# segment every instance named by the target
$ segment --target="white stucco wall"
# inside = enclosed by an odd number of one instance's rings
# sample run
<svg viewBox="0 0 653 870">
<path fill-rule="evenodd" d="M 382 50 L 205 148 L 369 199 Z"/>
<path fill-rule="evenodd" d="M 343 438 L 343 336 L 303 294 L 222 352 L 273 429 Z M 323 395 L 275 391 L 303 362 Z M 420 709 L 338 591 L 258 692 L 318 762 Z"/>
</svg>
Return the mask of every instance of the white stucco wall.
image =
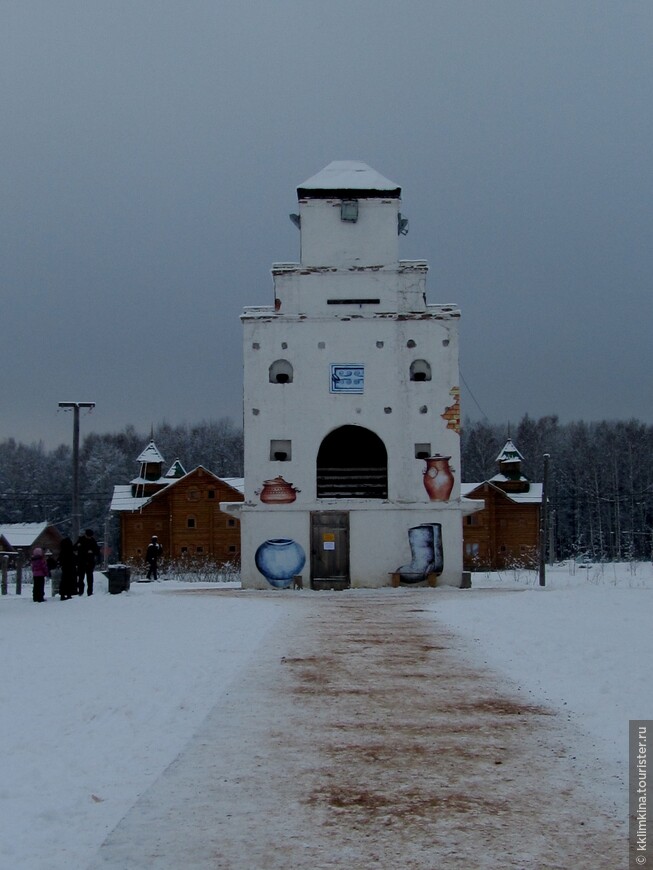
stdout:
<svg viewBox="0 0 653 870">
<path fill-rule="evenodd" d="M 358 219 L 354 224 L 340 220 L 341 200 L 310 200 L 304 199 L 299 201 L 299 211 L 301 223 L 301 250 L 300 261 L 303 266 L 385 265 L 398 262 L 398 244 L 397 221 L 399 200 L 365 199 L 358 200 Z"/>
<path fill-rule="evenodd" d="M 451 456 L 456 483 L 453 498 L 459 496 L 459 436 L 441 416 L 454 402 L 453 389 L 457 387 L 458 318 L 398 321 L 394 319 L 323 320 L 295 319 L 273 316 L 244 321 L 247 360 L 245 368 L 245 498 L 250 501 L 263 480 L 282 475 L 302 490 L 300 499 L 315 502 L 315 462 L 320 445 L 327 433 L 343 425 L 361 425 L 375 432 L 383 441 L 388 452 L 389 494 L 390 500 L 429 501 L 422 483 L 423 461 L 414 459 L 414 444 L 430 443 L 430 452 Z M 359 364 L 365 367 L 364 394 L 344 395 L 329 393 L 331 364 Z M 269 383 L 269 366 L 277 359 L 287 360 L 293 367 L 293 383 L 277 384 Z M 292 462 L 270 461 L 270 439 L 292 441 Z M 408 377 L 412 360 L 426 359 L 432 368 L 432 381 L 415 382 Z"/>
</svg>

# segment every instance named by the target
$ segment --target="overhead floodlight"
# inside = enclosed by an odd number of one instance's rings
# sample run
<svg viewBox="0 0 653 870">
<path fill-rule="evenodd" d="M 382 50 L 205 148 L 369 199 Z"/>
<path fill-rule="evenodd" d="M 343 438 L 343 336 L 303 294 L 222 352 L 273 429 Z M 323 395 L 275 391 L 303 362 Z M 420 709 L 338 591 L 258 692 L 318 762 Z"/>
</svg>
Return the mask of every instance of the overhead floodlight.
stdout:
<svg viewBox="0 0 653 870">
<path fill-rule="evenodd" d="M 292 223 L 299 229 L 301 229 L 301 220 L 299 215 L 294 213 L 290 213 L 289 217 Z"/>
<path fill-rule="evenodd" d="M 398 213 L 398 235 L 407 235 L 409 226 L 409 222 L 407 218 L 402 217 L 401 213 Z"/>
</svg>

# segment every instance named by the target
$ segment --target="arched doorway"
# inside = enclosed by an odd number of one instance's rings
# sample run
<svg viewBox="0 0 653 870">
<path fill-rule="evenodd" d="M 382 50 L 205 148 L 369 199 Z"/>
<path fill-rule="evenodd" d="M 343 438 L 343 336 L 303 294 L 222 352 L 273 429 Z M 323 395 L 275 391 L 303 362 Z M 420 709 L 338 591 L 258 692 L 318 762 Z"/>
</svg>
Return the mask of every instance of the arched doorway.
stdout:
<svg viewBox="0 0 653 870">
<path fill-rule="evenodd" d="M 323 440 L 318 452 L 316 472 L 317 476 L 317 498 L 363 499 L 372 498 L 388 498 L 387 470 L 387 453 L 384 443 L 374 432 L 361 426 L 345 425 L 329 433 Z"/>
</svg>

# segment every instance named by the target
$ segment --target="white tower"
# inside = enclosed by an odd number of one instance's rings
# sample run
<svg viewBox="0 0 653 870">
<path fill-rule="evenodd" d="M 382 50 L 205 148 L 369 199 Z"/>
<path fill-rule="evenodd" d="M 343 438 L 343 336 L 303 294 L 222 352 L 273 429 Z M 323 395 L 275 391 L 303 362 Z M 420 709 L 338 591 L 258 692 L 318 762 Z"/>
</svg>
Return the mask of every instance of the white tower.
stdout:
<svg viewBox="0 0 653 870">
<path fill-rule="evenodd" d="M 380 587 L 398 583 L 436 582 L 460 586 L 462 573 L 462 513 L 460 495 L 458 336 L 459 309 L 455 306 L 425 303 L 426 262 L 398 260 L 398 237 L 407 231 L 407 221 L 400 216 L 400 187 L 361 162 L 336 161 L 298 187 L 299 214 L 290 216 L 300 229 L 301 263 L 273 265 L 274 306 L 244 309 L 244 390 L 245 502 L 233 506 L 242 520 L 242 586 L 252 588 L 285 587 L 299 574 L 306 588 Z"/>
</svg>

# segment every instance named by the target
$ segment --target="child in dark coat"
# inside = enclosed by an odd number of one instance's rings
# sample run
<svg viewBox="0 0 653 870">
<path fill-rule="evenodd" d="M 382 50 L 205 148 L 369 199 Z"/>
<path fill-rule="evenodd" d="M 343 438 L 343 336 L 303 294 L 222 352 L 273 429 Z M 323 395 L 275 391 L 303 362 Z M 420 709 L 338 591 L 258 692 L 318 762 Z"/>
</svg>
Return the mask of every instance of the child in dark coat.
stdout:
<svg viewBox="0 0 653 870">
<path fill-rule="evenodd" d="M 31 566 L 33 581 L 33 601 L 38 603 L 45 602 L 45 581 L 49 574 L 48 566 L 41 548 L 34 548 L 31 560 Z"/>
</svg>

